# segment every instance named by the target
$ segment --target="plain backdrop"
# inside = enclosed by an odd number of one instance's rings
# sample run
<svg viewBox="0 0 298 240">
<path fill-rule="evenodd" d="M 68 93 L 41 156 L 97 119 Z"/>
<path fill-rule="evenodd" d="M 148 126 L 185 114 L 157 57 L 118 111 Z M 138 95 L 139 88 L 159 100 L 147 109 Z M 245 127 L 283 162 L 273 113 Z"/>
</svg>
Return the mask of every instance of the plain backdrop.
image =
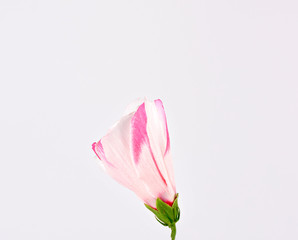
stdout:
<svg viewBox="0 0 298 240">
<path fill-rule="evenodd" d="M 181 218 L 177 225 L 177 240 L 298 240 L 298 234 L 298 19 L 298 4 L 296 0 L 241 0 L 108 0 L 51 0 L 0 0 L 0 217 L 0 240 L 36 240 L 163 239 L 170 239 L 170 230 L 159 224 L 136 196 L 109 177 L 97 164 L 91 145 L 94 141 L 98 141 L 121 116 L 128 104 L 139 97 L 158 98 L 163 100 L 168 120 L 177 189 L 180 195 Z"/>
</svg>

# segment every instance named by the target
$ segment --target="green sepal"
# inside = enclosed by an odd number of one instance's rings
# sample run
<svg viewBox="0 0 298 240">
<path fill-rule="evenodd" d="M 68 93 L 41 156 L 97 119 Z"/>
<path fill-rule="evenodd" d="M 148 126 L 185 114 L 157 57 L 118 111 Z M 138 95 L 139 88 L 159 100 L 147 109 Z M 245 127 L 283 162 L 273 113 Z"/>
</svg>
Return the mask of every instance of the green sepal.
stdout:
<svg viewBox="0 0 298 240">
<path fill-rule="evenodd" d="M 178 194 L 176 194 L 175 199 L 171 207 L 170 205 L 169 205 L 158 198 L 156 201 L 156 209 L 155 209 L 150 206 L 146 204 L 145 203 L 146 208 L 150 210 L 151 212 L 155 214 L 155 217 L 157 221 L 161 224 L 165 226 L 168 226 L 172 231 L 172 236 L 171 234 L 172 239 L 175 239 L 176 232 L 176 228 L 175 224 L 177 223 L 180 218 L 180 210 L 178 204 Z"/>
<path fill-rule="evenodd" d="M 160 219 L 155 216 L 156 220 L 161 224 L 164 226 L 168 226 L 168 225 L 160 220 L 158 220 Z"/>
<path fill-rule="evenodd" d="M 164 225 L 165 223 L 165 226 L 168 226 L 168 219 L 157 210 L 146 204 L 145 205 L 150 211 L 154 213 L 156 218 L 160 223 Z"/>
<path fill-rule="evenodd" d="M 174 223 L 174 209 L 170 206 L 162 201 L 162 200 L 158 198 L 156 201 L 156 206 L 159 213 L 167 219 L 167 220 L 168 225 L 172 225 L 170 224 Z"/>
<path fill-rule="evenodd" d="M 173 210 L 173 211 L 175 222 L 178 222 L 180 218 L 180 209 L 178 205 L 178 194 L 176 194 L 176 196 L 175 201 L 174 201 L 172 206 Z"/>
</svg>

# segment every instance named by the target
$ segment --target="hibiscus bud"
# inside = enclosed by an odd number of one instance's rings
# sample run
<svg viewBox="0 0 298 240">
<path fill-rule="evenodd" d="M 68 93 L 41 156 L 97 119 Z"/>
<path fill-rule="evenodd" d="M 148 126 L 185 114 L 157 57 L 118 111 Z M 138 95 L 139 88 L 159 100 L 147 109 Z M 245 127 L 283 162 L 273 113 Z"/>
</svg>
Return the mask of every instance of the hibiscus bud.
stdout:
<svg viewBox="0 0 298 240">
<path fill-rule="evenodd" d="M 170 142 L 165 112 L 163 106 L 162 101 L 158 99 L 154 101 L 145 100 L 138 104 L 135 110 L 122 117 L 109 131 L 103 138 L 92 146 L 94 151 L 103 164 L 108 174 L 121 184 L 134 192 L 138 197 L 142 199 L 146 207 L 155 214 L 157 220 L 162 224 L 172 229 L 172 239 L 175 239 L 176 230 L 175 223 L 179 220 L 180 212 L 178 205 L 177 198 L 172 161 L 170 153 Z"/>
</svg>

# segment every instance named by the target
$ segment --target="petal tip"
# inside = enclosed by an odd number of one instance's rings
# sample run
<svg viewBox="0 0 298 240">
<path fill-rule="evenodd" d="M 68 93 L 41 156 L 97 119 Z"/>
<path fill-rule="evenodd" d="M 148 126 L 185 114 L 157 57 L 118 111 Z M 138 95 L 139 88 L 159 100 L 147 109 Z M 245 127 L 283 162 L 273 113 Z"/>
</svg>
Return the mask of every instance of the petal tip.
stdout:
<svg viewBox="0 0 298 240">
<path fill-rule="evenodd" d="M 92 148 L 95 153 L 96 142 L 95 142 L 92 144 Z"/>
</svg>

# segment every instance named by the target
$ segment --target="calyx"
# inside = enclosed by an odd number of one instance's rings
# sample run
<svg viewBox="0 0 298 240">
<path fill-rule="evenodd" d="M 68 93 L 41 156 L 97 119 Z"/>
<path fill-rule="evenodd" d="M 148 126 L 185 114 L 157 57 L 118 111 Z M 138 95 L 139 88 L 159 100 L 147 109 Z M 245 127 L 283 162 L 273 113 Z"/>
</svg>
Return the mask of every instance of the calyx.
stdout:
<svg viewBox="0 0 298 240">
<path fill-rule="evenodd" d="M 158 222 L 165 226 L 168 226 L 172 231 L 171 237 L 172 239 L 173 240 L 175 239 L 176 231 L 176 227 L 175 225 L 178 221 L 180 217 L 180 210 L 178 206 L 178 194 L 176 194 L 175 199 L 171 207 L 170 205 L 169 205 L 158 198 L 156 201 L 156 209 L 146 204 L 145 205 L 149 210 L 155 214 L 155 217 Z"/>
</svg>

